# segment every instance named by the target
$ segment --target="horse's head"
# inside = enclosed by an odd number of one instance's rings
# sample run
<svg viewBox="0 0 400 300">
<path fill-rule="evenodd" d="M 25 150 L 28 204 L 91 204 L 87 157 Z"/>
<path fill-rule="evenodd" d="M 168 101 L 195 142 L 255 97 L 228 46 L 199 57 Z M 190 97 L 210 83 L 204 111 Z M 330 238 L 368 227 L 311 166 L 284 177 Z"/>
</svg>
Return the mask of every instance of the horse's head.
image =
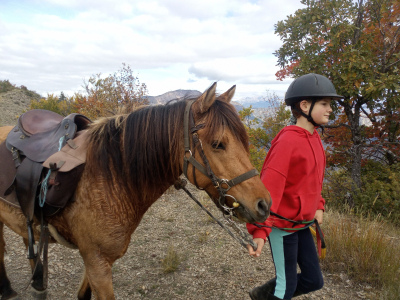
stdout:
<svg viewBox="0 0 400 300">
<path fill-rule="evenodd" d="M 216 97 L 216 82 L 211 87 L 192 103 L 187 104 L 186 123 L 184 130 L 186 132 L 185 153 L 186 161 L 183 166 L 184 171 L 191 182 L 199 187 L 204 188 L 219 208 L 224 211 L 231 209 L 240 220 L 251 223 L 256 222 L 263 222 L 268 217 L 271 204 L 270 194 L 265 187 L 250 162 L 249 155 L 249 145 L 247 133 L 234 107 L 230 103 L 235 91 L 235 86 L 222 94 Z M 195 168 L 193 158 L 202 165 Z"/>
</svg>

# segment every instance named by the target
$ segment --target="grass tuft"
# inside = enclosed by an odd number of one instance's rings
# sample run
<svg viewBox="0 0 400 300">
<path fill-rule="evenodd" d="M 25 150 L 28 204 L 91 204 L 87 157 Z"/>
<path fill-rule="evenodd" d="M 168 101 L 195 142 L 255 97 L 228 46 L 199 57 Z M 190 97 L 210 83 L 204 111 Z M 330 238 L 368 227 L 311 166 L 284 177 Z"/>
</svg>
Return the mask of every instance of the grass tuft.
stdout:
<svg viewBox="0 0 400 300">
<path fill-rule="evenodd" d="M 167 254 L 163 260 L 162 261 L 162 267 L 163 271 L 166 275 L 168 273 L 175 272 L 176 271 L 180 264 L 181 260 L 178 254 L 175 250 L 173 246 L 169 246 Z"/>
<path fill-rule="evenodd" d="M 359 283 L 367 283 L 385 292 L 385 297 L 380 299 L 391 300 L 398 300 L 398 295 L 400 295 L 400 264 L 400 244 L 398 230 L 394 229 L 385 222 L 361 216 L 357 217 L 352 216 L 330 211 L 326 216 L 323 227 L 327 245 L 327 253 L 326 257 L 322 262 L 322 267 L 330 272 L 346 272 L 351 279 Z"/>
</svg>

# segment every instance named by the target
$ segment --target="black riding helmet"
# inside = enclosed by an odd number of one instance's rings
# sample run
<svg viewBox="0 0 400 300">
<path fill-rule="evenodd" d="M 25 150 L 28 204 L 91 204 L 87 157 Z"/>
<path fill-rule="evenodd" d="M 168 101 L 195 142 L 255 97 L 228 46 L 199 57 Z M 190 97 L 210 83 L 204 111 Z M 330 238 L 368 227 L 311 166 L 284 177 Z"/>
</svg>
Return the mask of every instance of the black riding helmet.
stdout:
<svg viewBox="0 0 400 300">
<path fill-rule="evenodd" d="M 290 85 L 285 95 L 285 101 L 286 105 L 291 106 L 292 110 L 294 110 L 298 112 L 306 118 L 310 122 L 315 126 L 321 126 L 315 123 L 311 116 L 312 110 L 317 100 L 322 98 L 329 97 L 335 100 L 344 98 L 343 96 L 337 95 L 335 88 L 331 81 L 326 77 L 322 75 L 311 73 L 309 73 L 298 78 L 293 81 Z M 308 115 L 303 112 L 295 107 L 295 104 L 303 100 L 311 100 L 312 102 Z"/>
</svg>

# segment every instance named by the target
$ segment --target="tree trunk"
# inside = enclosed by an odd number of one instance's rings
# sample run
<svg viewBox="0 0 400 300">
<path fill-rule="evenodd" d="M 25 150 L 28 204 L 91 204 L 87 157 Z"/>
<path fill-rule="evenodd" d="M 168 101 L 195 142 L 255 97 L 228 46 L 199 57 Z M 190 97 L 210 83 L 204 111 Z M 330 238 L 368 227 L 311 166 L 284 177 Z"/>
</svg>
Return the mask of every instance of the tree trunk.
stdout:
<svg viewBox="0 0 400 300">
<path fill-rule="evenodd" d="M 353 194 L 361 189 L 361 172 L 362 150 L 362 140 L 359 121 L 360 119 L 360 111 L 361 105 L 357 104 L 353 107 L 347 103 L 343 103 L 344 109 L 350 123 L 351 132 L 352 136 L 352 140 L 353 144 L 349 150 L 351 158 L 351 168 L 352 190 Z M 348 200 L 348 204 L 352 207 L 354 207 L 354 200 L 351 195 Z"/>
</svg>

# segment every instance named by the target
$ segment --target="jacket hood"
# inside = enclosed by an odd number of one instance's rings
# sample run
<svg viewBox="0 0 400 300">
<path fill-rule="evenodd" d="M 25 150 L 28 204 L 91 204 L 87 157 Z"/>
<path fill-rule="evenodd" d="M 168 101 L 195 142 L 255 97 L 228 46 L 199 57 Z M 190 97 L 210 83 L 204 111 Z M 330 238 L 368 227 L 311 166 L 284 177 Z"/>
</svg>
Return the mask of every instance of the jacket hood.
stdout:
<svg viewBox="0 0 400 300">
<path fill-rule="evenodd" d="M 314 128 L 314 133 L 312 134 L 307 130 L 301 127 L 294 125 L 290 125 L 292 126 L 287 126 L 282 129 L 274 139 L 272 142 L 272 143 L 276 140 L 278 140 L 281 135 L 284 134 L 292 134 L 298 136 L 296 137 L 311 138 L 315 138 L 318 136 L 318 132 Z"/>
</svg>

